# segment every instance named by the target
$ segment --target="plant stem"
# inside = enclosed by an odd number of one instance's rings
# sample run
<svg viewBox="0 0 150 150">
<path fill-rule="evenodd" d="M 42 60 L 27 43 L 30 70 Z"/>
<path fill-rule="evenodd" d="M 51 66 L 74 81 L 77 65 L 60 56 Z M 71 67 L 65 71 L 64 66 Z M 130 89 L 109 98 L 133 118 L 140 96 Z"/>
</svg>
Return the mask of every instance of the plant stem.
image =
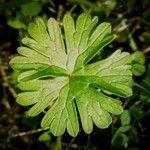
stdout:
<svg viewBox="0 0 150 150">
<path fill-rule="evenodd" d="M 38 128 L 40 129 L 30 130 L 32 131 L 23 132 L 16 134 L 13 135 L 9 138 L 14 138 L 28 135 L 37 133 L 48 130 L 50 128 L 46 128 L 42 129 L 44 128 Z"/>
</svg>

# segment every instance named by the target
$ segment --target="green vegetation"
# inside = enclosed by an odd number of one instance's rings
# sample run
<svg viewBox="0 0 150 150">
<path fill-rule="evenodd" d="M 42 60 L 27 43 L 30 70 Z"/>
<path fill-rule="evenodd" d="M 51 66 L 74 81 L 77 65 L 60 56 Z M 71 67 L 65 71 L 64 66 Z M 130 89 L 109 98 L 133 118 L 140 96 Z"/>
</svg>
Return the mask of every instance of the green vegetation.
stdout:
<svg viewBox="0 0 150 150">
<path fill-rule="evenodd" d="M 88 0 L 74 0 L 54 1 L 50 0 L 16 1 L 4 1 L 0 5 L 0 28 L 1 32 L 0 45 L 0 80 L 1 98 L 0 105 L 1 109 L 0 126 L 0 149 L 38 149 L 42 150 L 52 149 L 56 150 L 67 149 L 79 150 L 85 149 L 89 150 L 110 149 L 145 149 L 149 144 L 150 86 L 150 79 L 149 54 L 150 50 L 149 41 L 150 37 L 149 28 L 150 24 L 149 19 L 149 4 L 148 0 L 138 1 L 96 0 L 92 1 Z"/>
<path fill-rule="evenodd" d="M 28 116 L 35 116 L 44 111 L 48 107 L 50 107 L 43 119 L 41 124 L 43 128 L 50 127 L 50 131 L 55 135 L 59 136 L 63 134 L 66 128 L 69 134 L 76 137 L 79 131 L 79 126 L 77 112 L 78 110 L 80 116 L 83 129 L 86 133 L 91 133 L 93 126 L 93 122 L 100 128 L 107 128 L 110 124 L 113 121 L 108 112 L 118 115 L 124 111 L 119 101 L 108 96 L 102 92 L 124 97 L 133 95 L 130 87 L 132 82 L 131 62 L 129 54 L 125 52 L 121 53 L 119 49 L 106 59 L 95 62 L 96 63 L 88 64 L 88 63 L 97 53 L 102 51 L 105 45 L 106 45 L 112 41 L 114 37 L 111 33 L 111 27 L 109 23 L 101 23 L 94 31 L 98 19 L 96 16 L 92 20 L 89 13 L 82 13 L 77 19 L 75 27 L 73 19 L 68 13 L 64 18 L 63 21 L 65 35 L 66 51 L 62 35 L 58 24 L 55 19 L 51 18 L 48 21 L 48 30 L 46 27 L 42 19 L 37 19 L 35 23 L 30 23 L 28 30 L 29 34 L 33 39 L 27 37 L 22 40 L 23 44 L 27 45 L 30 48 L 24 47 L 18 48 L 18 52 L 23 56 L 17 56 L 10 61 L 10 65 L 21 74 L 18 75 L 19 88 L 25 92 L 18 95 L 17 100 L 18 103 L 24 106 L 35 104 L 28 112 Z"/>
</svg>

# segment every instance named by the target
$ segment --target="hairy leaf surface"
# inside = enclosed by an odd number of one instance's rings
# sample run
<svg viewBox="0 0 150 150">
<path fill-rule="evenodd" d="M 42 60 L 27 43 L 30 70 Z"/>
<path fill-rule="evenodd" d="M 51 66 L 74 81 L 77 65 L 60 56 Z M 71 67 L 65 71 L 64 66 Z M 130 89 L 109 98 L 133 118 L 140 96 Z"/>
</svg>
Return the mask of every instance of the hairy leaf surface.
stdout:
<svg viewBox="0 0 150 150">
<path fill-rule="evenodd" d="M 83 129 L 86 133 L 90 133 L 93 128 L 93 123 L 100 128 L 106 128 L 111 124 L 112 120 L 111 114 L 118 115 L 122 113 L 123 109 L 119 100 L 113 98 L 112 95 L 123 97 L 127 97 L 132 95 L 132 91 L 131 86 L 132 86 L 131 59 L 129 53 L 118 50 L 113 53 L 112 55 L 105 59 L 92 63 L 88 63 L 96 54 L 101 52 L 105 46 L 109 44 L 114 38 L 111 32 L 111 25 L 106 22 L 102 23 L 97 26 L 98 18 L 96 17 L 92 18 L 88 13 L 82 13 L 77 19 L 75 23 L 70 14 L 66 14 L 63 19 L 64 38 L 63 39 L 62 29 L 59 24 L 54 18 L 50 18 L 46 25 L 41 18 L 37 18 L 36 21 L 30 24 L 28 29 L 29 37 L 25 37 L 22 41 L 24 46 L 19 47 L 18 50 L 19 56 L 15 57 L 9 62 L 13 69 L 19 71 L 20 73 L 18 77 L 18 86 L 23 92 L 17 95 L 17 101 L 20 105 L 27 106 L 31 105 L 31 107 L 28 111 L 28 116 L 35 116 L 45 111 L 46 111 L 41 123 L 42 128 L 49 127 L 53 134 L 57 136 L 62 135 L 66 129 L 71 136 L 76 136 L 79 131 L 79 118 Z"/>
</svg>

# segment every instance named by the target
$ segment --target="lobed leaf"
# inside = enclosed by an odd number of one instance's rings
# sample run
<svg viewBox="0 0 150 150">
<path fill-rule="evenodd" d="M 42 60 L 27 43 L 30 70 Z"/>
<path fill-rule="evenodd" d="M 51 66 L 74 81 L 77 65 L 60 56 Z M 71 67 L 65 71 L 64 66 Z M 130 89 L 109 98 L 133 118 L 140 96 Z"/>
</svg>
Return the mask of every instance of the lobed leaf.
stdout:
<svg viewBox="0 0 150 150">
<path fill-rule="evenodd" d="M 113 53 L 112 55 L 105 59 L 89 64 L 89 61 L 108 44 L 115 38 L 111 33 L 111 25 L 106 22 L 102 23 L 96 27 L 98 21 L 98 17 L 91 18 L 90 13 L 84 13 L 79 16 L 75 22 L 68 12 L 63 19 L 64 38 L 58 22 L 54 18 L 50 18 L 46 24 L 41 18 L 37 18 L 34 22 L 29 25 L 28 32 L 30 37 L 25 37 L 21 42 L 25 45 L 18 48 L 19 56 L 15 57 L 9 62 L 13 69 L 19 71 L 18 82 L 18 86 L 23 92 L 17 95 L 17 102 L 24 106 L 28 106 L 32 105 L 28 112 L 28 116 L 36 116 L 44 111 L 46 112 L 42 120 L 41 125 L 44 128 L 49 127 L 52 133 L 57 136 L 62 135 L 66 129 L 71 136 L 77 136 L 79 129 L 79 125 L 78 116 L 80 119 L 83 130 L 87 133 L 92 132 L 93 127 L 93 123 L 100 128 L 106 128 L 111 124 L 112 120 L 111 114 L 118 115 L 122 113 L 123 109 L 120 101 L 111 97 L 111 95 L 114 95 L 122 97 L 127 97 L 132 95 L 132 83 L 131 60 L 129 53 L 118 50 Z"/>
</svg>

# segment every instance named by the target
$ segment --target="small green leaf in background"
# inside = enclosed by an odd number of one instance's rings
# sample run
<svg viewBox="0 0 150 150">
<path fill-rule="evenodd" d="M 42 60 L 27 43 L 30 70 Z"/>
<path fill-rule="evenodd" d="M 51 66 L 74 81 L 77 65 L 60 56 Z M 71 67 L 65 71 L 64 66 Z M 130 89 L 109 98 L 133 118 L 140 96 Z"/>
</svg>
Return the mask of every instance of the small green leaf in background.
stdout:
<svg viewBox="0 0 150 150">
<path fill-rule="evenodd" d="M 129 40 L 129 44 L 131 48 L 133 51 L 137 51 L 138 50 L 137 45 L 131 33 L 129 33 L 128 36 Z"/>
<path fill-rule="evenodd" d="M 116 135 L 116 137 L 113 141 L 112 143 L 114 147 L 119 149 L 123 147 L 126 148 L 128 143 L 128 138 L 125 134 L 121 133 L 120 135 L 119 133 L 117 137 Z"/>
<path fill-rule="evenodd" d="M 42 5 L 37 1 L 32 2 L 26 3 L 21 5 L 21 12 L 22 12 L 24 16 L 37 16 L 40 12 L 42 8 Z"/>
<path fill-rule="evenodd" d="M 124 110 L 124 111 L 121 115 L 121 125 L 124 126 L 125 125 L 129 125 L 131 120 L 130 114 L 128 110 Z"/>
<path fill-rule="evenodd" d="M 146 76 L 142 81 L 139 87 L 141 88 L 141 92 L 140 99 L 145 102 L 147 102 L 147 104 L 150 104 L 150 65 L 149 68 L 147 70 Z"/>
<path fill-rule="evenodd" d="M 47 131 L 43 133 L 39 136 L 38 140 L 41 142 L 51 141 L 49 140 L 51 140 L 51 136 L 49 132 L 50 131 Z"/>
<path fill-rule="evenodd" d="M 119 127 L 113 135 L 112 140 L 111 142 L 114 147 L 118 148 L 122 148 L 125 147 L 123 148 L 127 147 L 128 141 L 128 137 L 125 133 L 129 131 L 131 129 L 131 125 L 123 125 Z"/>
<path fill-rule="evenodd" d="M 134 82 L 135 86 L 139 87 L 141 91 L 140 96 L 140 100 L 144 102 L 146 102 L 146 104 L 150 104 L 150 66 L 148 66 L 147 71 L 145 77 L 139 85 L 139 83 L 135 83 Z"/>
<path fill-rule="evenodd" d="M 138 63 L 142 65 L 145 63 L 145 56 L 143 52 L 141 51 L 138 51 L 134 52 L 131 56 L 133 64 L 134 63 Z"/>
<path fill-rule="evenodd" d="M 120 126 L 117 131 L 118 132 L 120 133 L 124 133 L 130 130 L 131 129 L 131 125 L 122 125 L 124 126 Z"/>
<path fill-rule="evenodd" d="M 145 71 L 145 66 L 140 64 L 134 64 L 131 66 L 133 66 L 132 70 L 134 75 L 137 76 L 141 76 Z"/>
<path fill-rule="evenodd" d="M 121 97 L 128 97 L 132 95 L 132 78 L 130 54 L 127 52 L 121 52 L 121 50 L 117 50 L 107 58 L 93 63 L 89 63 L 92 58 L 103 51 L 104 47 L 114 40 L 114 36 L 111 32 L 111 27 L 110 23 L 104 22 L 98 25 L 98 17 L 92 18 L 89 13 L 82 13 L 75 22 L 70 14 L 66 14 L 63 19 L 64 39 L 58 22 L 54 18 L 50 18 L 46 25 L 42 18 L 36 18 L 35 22 L 29 23 L 28 32 L 31 37 L 26 37 L 22 40 L 23 46 L 18 48 L 18 52 L 20 55 L 13 58 L 10 62 L 10 64 L 14 70 L 18 70 L 20 73 L 18 77 L 18 86 L 23 92 L 17 95 L 17 101 L 20 105 L 27 106 L 31 105 L 31 108 L 29 109 L 27 114 L 32 117 L 36 116 L 44 111 L 46 112 L 41 122 L 41 126 L 45 128 L 49 127 L 51 133 L 57 136 L 61 136 L 66 131 L 72 136 L 77 136 L 79 129 L 79 118 L 83 129 L 88 134 L 92 132 L 93 128 L 93 123 L 98 127 L 103 129 L 108 127 L 112 123 L 112 118 L 111 114 L 115 115 L 119 115 L 124 111 L 120 100 L 114 98 L 110 95 L 115 95 Z"/>
<path fill-rule="evenodd" d="M 141 76 L 145 71 L 145 64 L 144 66 L 145 60 L 145 56 L 143 52 L 141 51 L 137 51 L 135 52 L 131 55 L 132 63 L 132 71 L 135 76 Z"/>
<path fill-rule="evenodd" d="M 111 140 L 113 146 L 117 148 L 121 148 L 125 147 L 123 148 L 127 147 L 128 141 L 128 136 L 126 134 L 131 128 L 130 121 L 131 123 L 131 118 L 129 110 L 124 110 L 124 111 L 121 115 L 121 126 L 117 129 L 113 135 L 112 140 L 112 142 Z"/>
<path fill-rule="evenodd" d="M 8 25 L 15 29 L 21 29 L 24 28 L 22 29 L 26 28 L 25 24 L 21 22 L 22 21 L 18 18 L 9 18 L 7 22 Z"/>
</svg>

